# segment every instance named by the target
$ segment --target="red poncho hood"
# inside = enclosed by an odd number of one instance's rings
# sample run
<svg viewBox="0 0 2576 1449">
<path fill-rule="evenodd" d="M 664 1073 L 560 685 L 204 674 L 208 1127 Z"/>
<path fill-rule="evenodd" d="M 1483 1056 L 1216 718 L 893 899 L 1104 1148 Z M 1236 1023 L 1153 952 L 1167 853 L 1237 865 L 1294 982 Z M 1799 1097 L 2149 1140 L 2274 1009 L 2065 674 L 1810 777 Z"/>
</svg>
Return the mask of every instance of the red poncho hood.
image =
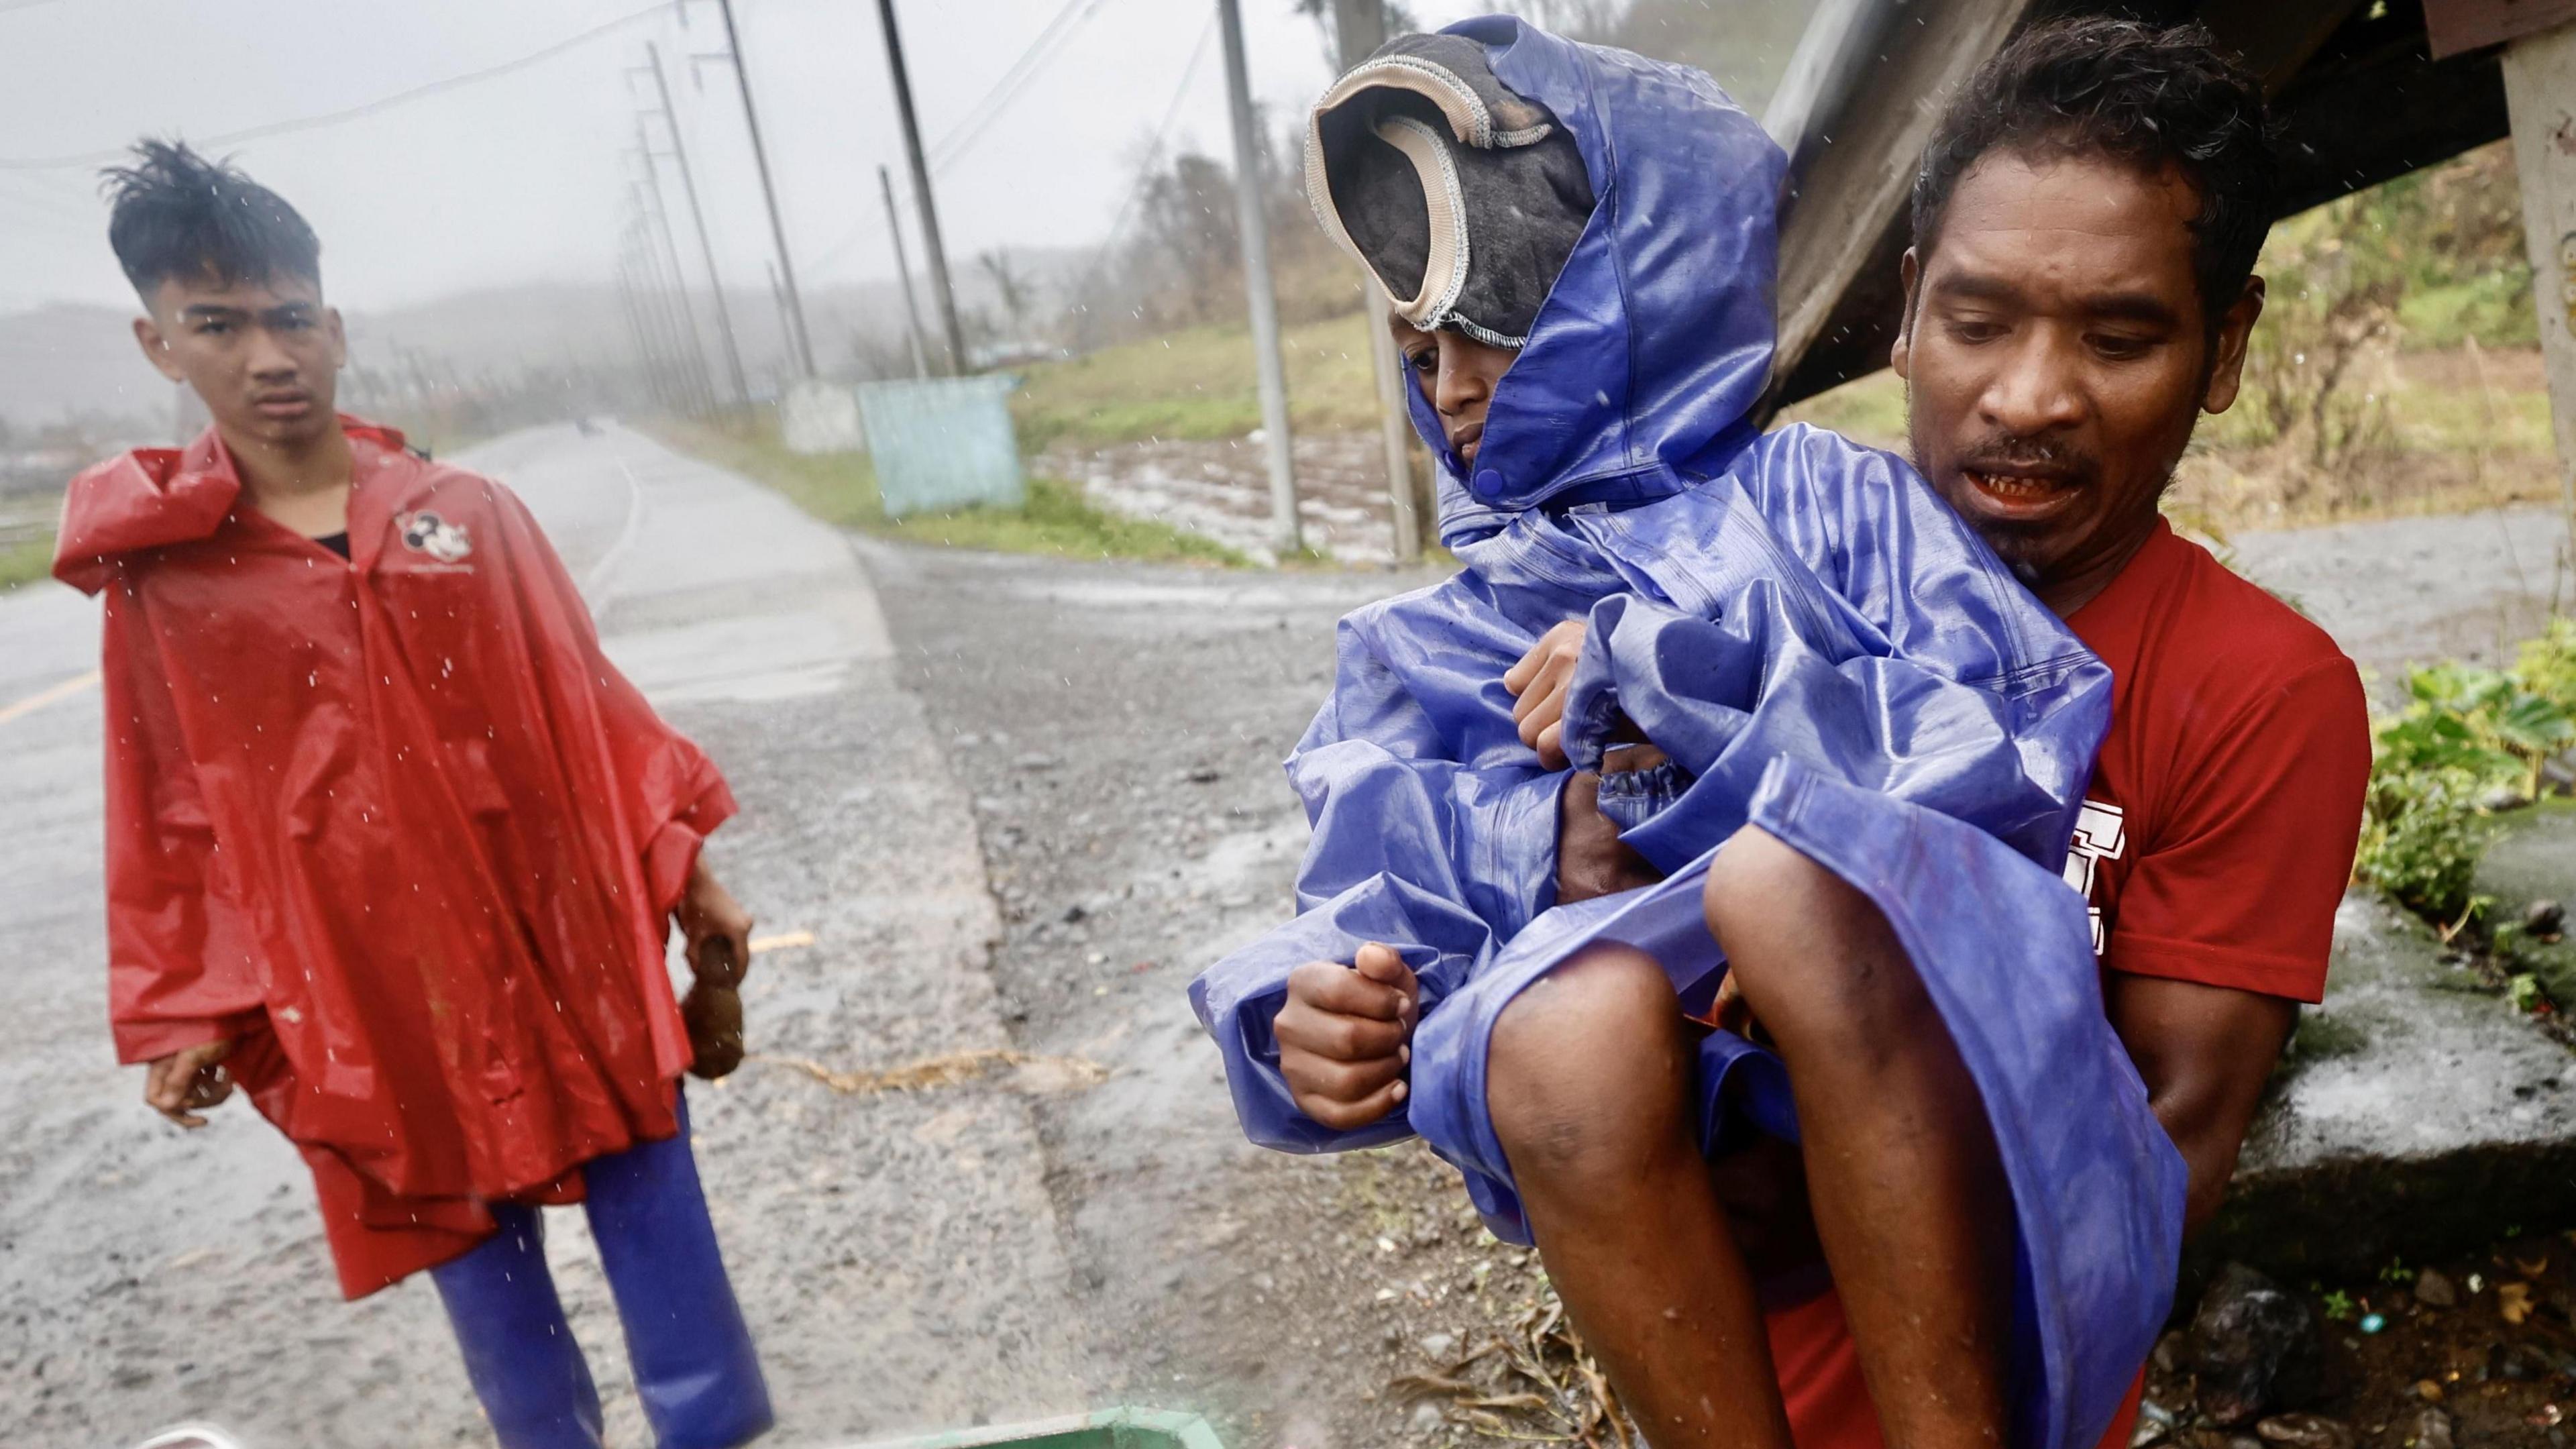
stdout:
<svg viewBox="0 0 2576 1449">
<path fill-rule="evenodd" d="M 66 491 L 53 568 L 53 576 L 87 594 L 96 595 L 113 576 L 119 558 L 163 546 L 207 538 L 231 515 L 243 486 L 219 435 L 210 429 L 184 448 L 138 448 L 97 464 L 78 475 Z M 403 453 L 407 442 L 400 431 L 343 414 L 339 420 L 354 444 L 364 443 L 391 454 Z"/>
</svg>

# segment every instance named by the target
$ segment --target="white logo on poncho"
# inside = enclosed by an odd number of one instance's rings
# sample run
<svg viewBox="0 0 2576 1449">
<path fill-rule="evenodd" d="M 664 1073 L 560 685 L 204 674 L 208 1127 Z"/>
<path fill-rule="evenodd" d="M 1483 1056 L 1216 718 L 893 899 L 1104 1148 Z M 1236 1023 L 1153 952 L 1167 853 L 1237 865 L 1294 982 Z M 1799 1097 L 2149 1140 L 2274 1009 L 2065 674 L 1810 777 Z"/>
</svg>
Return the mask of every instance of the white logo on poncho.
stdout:
<svg viewBox="0 0 2576 1449">
<path fill-rule="evenodd" d="M 461 562 L 471 554 L 472 546 L 464 525 L 447 522 L 434 512 L 423 511 L 399 517 L 402 540 L 408 548 L 427 555 L 438 562 L 452 564 Z"/>
</svg>

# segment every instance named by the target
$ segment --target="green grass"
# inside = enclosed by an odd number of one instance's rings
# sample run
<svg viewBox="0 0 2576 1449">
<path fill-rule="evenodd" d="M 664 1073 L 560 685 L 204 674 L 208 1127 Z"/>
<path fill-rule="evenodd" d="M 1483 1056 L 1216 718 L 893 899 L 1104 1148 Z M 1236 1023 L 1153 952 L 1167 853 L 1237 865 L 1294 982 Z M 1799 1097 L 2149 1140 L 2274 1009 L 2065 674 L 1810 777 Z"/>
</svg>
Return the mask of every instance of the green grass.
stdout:
<svg viewBox="0 0 2576 1449">
<path fill-rule="evenodd" d="M 1218 542 L 1160 524 L 1118 516 L 1088 504 L 1077 485 L 1053 477 L 1029 476 L 1025 506 L 1018 510 L 975 507 L 948 514 L 889 518 L 884 511 L 869 457 L 864 454 L 799 455 L 786 450 L 768 424 L 744 434 L 689 423 L 667 422 L 653 429 L 666 443 L 769 486 L 821 521 L 887 538 L 916 543 L 996 551 L 1241 566 L 1249 560 Z"/>
<path fill-rule="evenodd" d="M 1806 422 L 1870 446 L 1903 452 L 1908 444 L 1907 402 L 1904 382 L 1890 370 L 1882 369 L 1782 409 L 1780 422 Z"/>
<path fill-rule="evenodd" d="M 1029 368 L 1012 405 L 1022 444 L 1033 452 L 1058 442 L 1094 446 L 1159 438 L 1208 440 L 1241 437 L 1260 426 L 1254 353 L 1245 328 L 1212 326 L 1190 329 Z M 1282 340 L 1293 429 L 1317 431 L 1358 431 L 1376 426 L 1366 315 L 1357 312 L 1286 330 Z"/>
<path fill-rule="evenodd" d="M 50 576 L 55 540 L 53 533 L 49 531 L 34 538 L 12 545 L 0 546 L 0 592 Z"/>
</svg>

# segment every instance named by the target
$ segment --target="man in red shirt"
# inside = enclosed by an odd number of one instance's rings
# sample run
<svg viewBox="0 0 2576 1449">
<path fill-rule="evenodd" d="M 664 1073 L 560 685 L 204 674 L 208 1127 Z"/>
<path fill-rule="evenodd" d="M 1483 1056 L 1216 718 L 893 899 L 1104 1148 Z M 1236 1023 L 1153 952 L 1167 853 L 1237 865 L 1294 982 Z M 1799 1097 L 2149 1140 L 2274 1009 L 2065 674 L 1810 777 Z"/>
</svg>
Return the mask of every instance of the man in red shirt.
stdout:
<svg viewBox="0 0 2576 1449">
<path fill-rule="evenodd" d="M 1895 370 L 1908 382 L 1912 454 L 1927 480 L 2113 671 L 2116 704 L 2066 874 L 2091 900 L 2109 1014 L 2190 1172 L 2188 1224 L 2214 1210 L 2299 1002 L 2321 998 L 2335 910 L 2350 868 L 2370 750 L 2358 674 L 2325 634 L 2170 531 L 2157 504 L 2200 414 L 2229 407 L 2265 289 L 2251 271 L 2273 210 L 2260 85 L 2198 32 L 2081 20 L 2034 28 L 1988 64 L 1951 106 L 1919 172 Z M 1678 1018 L 1664 971 L 1642 952 L 1595 951 L 1514 1001 L 1492 1034 L 1487 1096 L 1534 1234 L 1571 1313 L 1655 1443 L 1851 1448 L 1993 1445 L 2007 1433 L 2011 1231 L 1991 1134 L 1957 1057 L 1884 917 L 1839 877 L 1758 829 L 1746 829 L 1710 865 L 1707 922 L 1729 960 L 1733 1021 L 1773 1043 L 1790 1072 L 1804 1148 L 1773 1141 L 1704 1164 L 1687 1122 L 1694 1027 Z M 1276 1023 L 1281 1070 L 1320 1121 L 1353 1079 L 1345 973 L 1317 973 L 1292 989 Z M 1559 864 L 1560 902 L 1652 879 L 1575 788 L 1567 791 Z M 1510 676 L 1526 741 L 1549 753 L 1584 626 L 1557 629 Z M 2133 1405 L 2102 1442 L 2126 1444 Z"/>
</svg>

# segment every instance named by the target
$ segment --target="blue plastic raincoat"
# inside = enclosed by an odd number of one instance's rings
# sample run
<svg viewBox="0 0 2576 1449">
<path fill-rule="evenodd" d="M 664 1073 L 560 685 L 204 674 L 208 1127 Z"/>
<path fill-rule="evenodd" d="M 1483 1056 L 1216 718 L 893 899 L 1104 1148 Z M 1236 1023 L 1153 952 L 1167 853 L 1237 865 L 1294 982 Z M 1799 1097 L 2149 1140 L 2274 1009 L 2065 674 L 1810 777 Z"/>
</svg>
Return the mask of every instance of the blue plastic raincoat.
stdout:
<svg viewBox="0 0 2576 1449">
<path fill-rule="evenodd" d="M 1298 1152 L 1373 1146 L 1418 1133 L 1455 1166 L 1498 1235 L 1528 1241 L 1510 1171 L 1484 1107 L 1485 1050 L 1495 1018 L 1520 989 L 1593 942 L 1625 941 L 1663 961 L 1684 1010 L 1707 1004 L 1725 971 L 1698 904 L 1708 859 L 1742 824 L 1757 823 L 1872 897 L 1900 936 L 1980 1089 L 2003 1156 L 2018 1222 L 2015 1443 L 2039 1449 L 2089 1449 L 2113 1417 L 2167 1314 L 2177 1263 L 2186 1175 L 2104 1013 L 2084 904 L 2057 874 L 2110 708 L 2110 675 L 1900 459 L 1800 425 L 1762 435 L 1747 421 L 1771 365 L 1779 150 L 1703 74 L 1489 17 L 1451 28 L 1485 43 L 1500 81 L 1551 110 L 1578 140 L 1598 204 L 1521 354 L 1495 388 L 1474 473 L 1466 479 L 1418 391 L 1413 421 L 1443 463 L 1441 536 L 1464 566 L 1447 582 L 1355 611 L 1340 625 L 1336 687 L 1286 766 L 1314 824 L 1294 920 L 1203 973 L 1192 1002 L 1222 1050 L 1238 1115 L 1256 1143 Z M 1405 1110 L 1358 1132 L 1329 1131 L 1294 1107 L 1270 1029 L 1294 966 L 1350 959 L 1368 941 L 1395 946 L 1421 980 L 1421 1013 Z M 1552 624 L 1580 616 L 1590 630 L 1568 697 L 1565 742 L 1578 767 L 1598 768 L 1613 720 L 1630 719 L 1671 763 L 1605 779 L 1601 807 L 1668 880 L 1650 889 L 1552 910 L 1561 772 L 1546 771 L 1518 737 L 1502 676 Z M 1704 1044 L 1697 1100 L 1710 1152 L 1751 1130 L 1795 1138 L 1796 1117 L 1777 1057 L 1722 1030 Z"/>
</svg>

